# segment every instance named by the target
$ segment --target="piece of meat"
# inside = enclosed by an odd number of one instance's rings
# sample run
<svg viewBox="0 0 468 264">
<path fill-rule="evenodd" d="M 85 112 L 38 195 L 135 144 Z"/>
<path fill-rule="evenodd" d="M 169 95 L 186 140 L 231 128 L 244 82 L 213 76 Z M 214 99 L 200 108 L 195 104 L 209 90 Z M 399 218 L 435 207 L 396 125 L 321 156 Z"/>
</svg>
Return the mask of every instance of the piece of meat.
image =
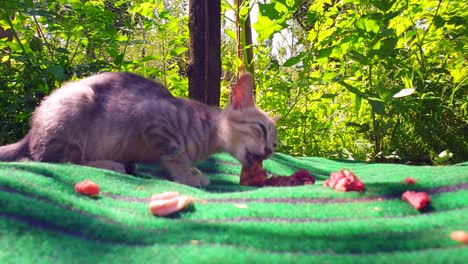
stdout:
<svg viewBox="0 0 468 264">
<path fill-rule="evenodd" d="M 315 178 L 307 171 L 302 169 L 289 176 L 273 176 L 269 178 L 265 181 L 265 186 L 292 186 L 307 185 L 311 185 L 315 183 Z"/>
<path fill-rule="evenodd" d="M 328 179 L 324 182 L 324 186 L 332 188 L 337 190 L 340 191 L 346 192 L 347 191 L 362 191 L 365 187 L 364 183 L 361 182 L 351 171 L 346 169 L 343 169 L 337 172 L 333 172 L 330 174 L 330 178 Z"/>
<path fill-rule="evenodd" d="M 407 191 L 402 194 L 401 199 L 411 204 L 414 208 L 418 210 L 422 209 L 427 206 L 427 205 L 430 201 L 430 198 L 428 194 L 424 192 Z"/>
<path fill-rule="evenodd" d="M 182 210 L 194 202 L 194 198 L 190 196 L 185 195 L 181 195 L 177 192 L 170 191 L 164 193 L 156 194 L 152 195 L 150 200 L 149 207 L 150 212 L 154 215 L 161 216 L 166 216 Z"/>
<path fill-rule="evenodd" d="M 267 178 L 267 173 L 263 170 L 262 161 L 254 161 L 252 165 L 248 167 L 243 166 L 241 171 L 240 180 L 240 185 L 249 186 L 255 186 L 259 187 L 263 186 Z"/>
<path fill-rule="evenodd" d="M 98 195 L 100 190 L 99 185 L 89 180 L 85 180 L 75 184 L 74 189 L 75 187 L 75 191 L 81 194 L 89 196 L 96 196 Z"/>
<path fill-rule="evenodd" d="M 453 231 L 450 235 L 450 237 L 454 240 L 459 242 L 463 244 L 468 244 L 468 232 L 466 232 L 462 230 L 457 230 L 459 231 Z"/>
<path fill-rule="evenodd" d="M 412 178 L 406 177 L 404 181 L 406 182 L 404 183 L 411 184 L 415 184 L 416 182 L 416 180 Z"/>
<path fill-rule="evenodd" d="M 264 186 L 296 186 L 315 183 L 315 178 L 307 171 L 302 169 L 289 176 L 278 176 L 266 177 L 268 176 L 262 165 L 262 161 L 256 161 L 249 167 L 242 167 L 240 178 L 240 185 L 261 187 Z"/>
<path fill-rule="evenodd" d="M 176 197 L 180 195 L 178 192 L 172 191 L 168 191 L 163 193 L 153 194 L 150 199 L 151 201 L 156 200 L 165 200 L 170 199 Z"/>
</svg>

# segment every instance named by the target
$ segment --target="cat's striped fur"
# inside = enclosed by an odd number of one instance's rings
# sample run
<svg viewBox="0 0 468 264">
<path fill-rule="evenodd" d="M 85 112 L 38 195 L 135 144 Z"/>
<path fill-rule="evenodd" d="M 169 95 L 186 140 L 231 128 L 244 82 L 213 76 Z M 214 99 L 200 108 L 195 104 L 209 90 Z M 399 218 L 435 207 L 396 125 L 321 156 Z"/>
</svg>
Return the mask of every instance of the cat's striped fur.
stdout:
<svg viewBox="0 0 468 264">
<path fill-rule="evenodd" d="M 244 165 L 248 166 L 254 159 L 263 159 L 269 157 L 276 148 L 277 134 L 274 121 L 255 106 L 252 95 L 253 83 L 252 76 L 248 73 L 241 76 L 233 89 L 229 104 L 224 110 L 191 100 L 172 96 L 170 92 L 160 84 L 131 73 L 103 73 L 75 82 L 69 82 L 46 98 L 34 112 L 31 122 L 31 129 L 25 138 L 16 143 L 0 147 L 0 160 L 11 161 L 22 159 L 49 162 L 67 162 L 108 168 L 109 161 L 130 165 L 136 162 L 147 163 L 161 162 L 175 181 L 194 186 L 207 185 L 210 181 L 192 166 L 204 160 L 211 154 L 224 151 L 230 153 Z M 122 170 L 123 167 L 111 166 L 114 170 Z"/>
</svg>

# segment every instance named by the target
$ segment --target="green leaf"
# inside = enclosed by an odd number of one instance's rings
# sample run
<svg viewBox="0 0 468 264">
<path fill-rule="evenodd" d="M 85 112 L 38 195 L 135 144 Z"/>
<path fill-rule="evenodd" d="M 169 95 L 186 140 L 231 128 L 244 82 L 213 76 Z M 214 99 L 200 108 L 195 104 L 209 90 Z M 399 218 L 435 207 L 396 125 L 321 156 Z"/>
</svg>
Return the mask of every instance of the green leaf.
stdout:
<svg viewBox="0 0 468 264">
<path fill-rule="evenodd" d="M 80 44 L 85 47 L 87 47 L 89 43 L 88 39 L 86 38 L 81 38 L 80 40 Z"/>
<path fill-rule="evenodd" d="M 367 98 L 368 96 L 357 88 L 349 84 L 342 80 L 341 80 L 337 82 L 347 89 L 347 90 L 358 96 L 362 98 Z"/>
<path fill-rule="evenodd" d="M 170 53 L 172 56 L 176 56 L 180 55 L 184 53 L 189 49 L 185 47 L 177 47 L 170 51 Z"/>
<path fill-rule="evenodd" d="M 274 3 L 270 3 L 266 4 L 259 3 L 259 11 L 262 17 L 263 16 L 273 20 L 278 19 L 281 17 L 279 12 L 276 10 L 275 5 Z"/>
<path fill-rule="evenodd" d="M 377 21 L 367 17 L 361 17 L 356 23 L 355 25 L 358 30 L 362 30 L 362 31 L 370 33 L 371 32 L 377 34 L 380 30 L 380 26 Z"/>
<path fill-rule="evenodd" d="M 368 98 L 367 98 L 370 105 L 371 105 L 374 112 L 380 115 L 385 115 L 385 106 L 384 102 L 381 99 L 370 97 Z"/>
<path fill-rule="evenodd" d="M 369 65 L 370 63 L 369 59 L 367 57 L 360 53 L 356 51 L 351 51 L 347 53 L 347 56 L 351 59 L 364 65 Z"/>
<path fill-rule="evenodd" d="M 355 111 L 356 117 L 359 117 L 361 106 L 361 97 L 357 95 L 355 97 Z"/>
<path fill-rule="evenodd" d="M 5 20 L 0 20 L 0 27 L 1 27 L 5 30 L 7 30 L 11 28 L 7 21 Z"/>
<path fill-rule="evenodd" d="M 297 63 L 301 61 L 302 57 L 303 57 L 301 53 L 300 55 L 293 57 L 289 58 L 283 65 L 283 67 L 290 67 L 297 64 Z"/>
<path fill-rule="evenodd" d="M 372 3 L 371 4 L 378 8 L 380 10 L 384 12 L 385 12 L 391 9 L 391 8 L 395 2 L 395 0 L 391 1 L 387 0 L 374 0 L 370 2 Z"/>
<path fill-rule="evenodd" d="M 445 25 L 445 21 L 440 15 L 436 15 L 438 16 L 434 17 L 434 25 L 438 28 L 440 28 L 444 26 Z"/>
<path fill-rule="evenodd" d="M 244 18 L 246 18 L 248 16 L 250 9 L 251 8 L 247 5 L 243 5 L 239 13 L 239 17 Z"/>
<path fill-rule="evenodd" d="M 289 11 L 288 7 L 284 4 L 277 1 L 275 3 L 275 8 L 278 12 L 279 14 L 283 14 L 288 12 Z"/>
<path fill-rule="evenodd" d="M 311 25 L 316 22 L 318 14 L 317 16 L 317 12 L 310 10 L 307 15 L 307 18 L 308 24 L 312 24 Z"/>
<path fill-rule="evenodd" d="M 377 54 L 380 58 L 384 58 L 392 55 L 396 45 L 398 41 L 398 39 L 394 38 L 387 38 L 380 41 L 381 43 L 380 47 Z"/>
<path fill-rule="evenodd" d="M 270 38 L 273 34 L 278 32 L 284 28 L 284 26 L 283 25 L 271 20 L 271 19 L 265 16 L 259 16 L 258 19 L 257 24 L 256 22 L 253 26 L 257 33 L 258 33 L 258 37 L 260 41 L 263 41 Z"/>
<path fill-rule="evenodd" d="M 237 34 L 233 31 L 229 29 L 225 29 L 225 34 L 231 38 L 231 39 L 236 40 L 237 40 Z"/>
<path fill-rule="evenodd" d="M 333 99 L 337 96 L 339 95 L 337 94 L 332 94 L 326 93 L 328 94 L 324 94 L 319 98 L 324 99 Z"/>
<path fill-rule="evenodd" d="M 138 4 L 135 10 L 137 13 L 145 17 L 153 17 L 155 5 L 153 3 L 149 2 L 144 2 L 139 4 Z"/>
<path fill-rule="evenodd" d="M 351 122 L 347 122 L 345 125 L 345 126 L 354 127 L 361 127 L 361 123 L 360 125 L 359 123 L 350 121 Z"/>
<path fill-rule="evenodd" d="M 318 51 L 317 54 L 317 59 L 323 58 L 327 58 L 328 57 L 332 54 L 334 47 L 328 47 L 330 48 L 325 48 Z"/>
<path fill-rule="evenodd" d="M 385 14 L 384 18 L 387 22 L 388 21 L 396 17 L 402 13 L 407 9 L 406 6 L 403 6 L 403 7 L 395 11 L 387 13 L 388 14 Z"/>
<path fill-rule="evenodd" d="M 53 65 L 49 67 L 48 67 L 46 71 L 47 72 L 52 75 L 53 75 L 56 80 L 63 81 L 65 78 L 64 68 L 60 65 Z"/>
</svg>

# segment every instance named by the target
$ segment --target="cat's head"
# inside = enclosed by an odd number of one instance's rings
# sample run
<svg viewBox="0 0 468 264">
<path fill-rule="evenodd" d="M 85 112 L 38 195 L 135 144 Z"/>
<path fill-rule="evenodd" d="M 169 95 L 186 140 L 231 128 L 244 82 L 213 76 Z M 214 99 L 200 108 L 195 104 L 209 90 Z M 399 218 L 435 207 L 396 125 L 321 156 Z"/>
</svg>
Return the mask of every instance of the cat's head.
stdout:
<svg viewBox="0 0 468 264">
<path fill-rule="evenodd" d="M 240 77 L 232 91 L 229 103 L 223 111 L 223 115 L 221 127 L 225 150 L 241 162 L 245 166 L 250 166 L 253 161 L 267 159 L 272 155 L 276 148 L 278 143 L 277 130 L 275 125 L 276 121 L 271 118 L 263 111 L 255 106 L 253 95 L 253 79 L 251 73 L 245 73 Z"/>
</svg>

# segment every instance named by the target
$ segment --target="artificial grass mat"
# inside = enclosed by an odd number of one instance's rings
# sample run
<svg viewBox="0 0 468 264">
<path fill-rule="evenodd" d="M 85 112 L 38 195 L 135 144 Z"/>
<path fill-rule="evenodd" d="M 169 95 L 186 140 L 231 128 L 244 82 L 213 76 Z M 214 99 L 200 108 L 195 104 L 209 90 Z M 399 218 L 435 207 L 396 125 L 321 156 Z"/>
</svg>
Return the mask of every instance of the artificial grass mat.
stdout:
<svg viewBox="0 0 468 264">
<path fill-rule="evenodd" d="M 239 186 L 240 164 L 226 154 L 218 154 L 198 166 L 211 180 L 211 185 L 203 189 L 184 186 L 149 174 L 166 175 L 155 166 L 138 166 L 139 175 L 133 176 L 120 174 L 109 171 L 67 164 L 27 163 L 0 163 L 0 263 L 253 263 L 464 263 L 468 257 L 468 247 L 450 239 L 450 233 L 455 230 L 468 230 L 468 163 L 438 167 L 420 167 L 391 164 L 371 164 L 331 160 L 322 158 L 297 158 L 278 153 L 264 163 L 265 169 L 272 174 L 288 176 L 299 169 L 307 169 L 317 180 L 315 185 L 292 187 L 274 187 L 260 188 Z M 193 196 L 197 199 L 193 207 L 167 218 L 155 217 L 149 213 L 148 202 L 151 194 L 170 190 Z M 330 173 L 343 168 L 351 169 L 366 185 L 365 192 L 339 192 L 322 186 Z M 431 196 L 431 205 L 419 212 L 399 198 L 405 190 L 425 191 Z M 74 193 L 74 183 L 88 179 L 100 184 L 101 193 L 96 199 Z M 403 182 L 406 177 L 414 178 L 418 183 L 411 185 Z"/>
</svg>

